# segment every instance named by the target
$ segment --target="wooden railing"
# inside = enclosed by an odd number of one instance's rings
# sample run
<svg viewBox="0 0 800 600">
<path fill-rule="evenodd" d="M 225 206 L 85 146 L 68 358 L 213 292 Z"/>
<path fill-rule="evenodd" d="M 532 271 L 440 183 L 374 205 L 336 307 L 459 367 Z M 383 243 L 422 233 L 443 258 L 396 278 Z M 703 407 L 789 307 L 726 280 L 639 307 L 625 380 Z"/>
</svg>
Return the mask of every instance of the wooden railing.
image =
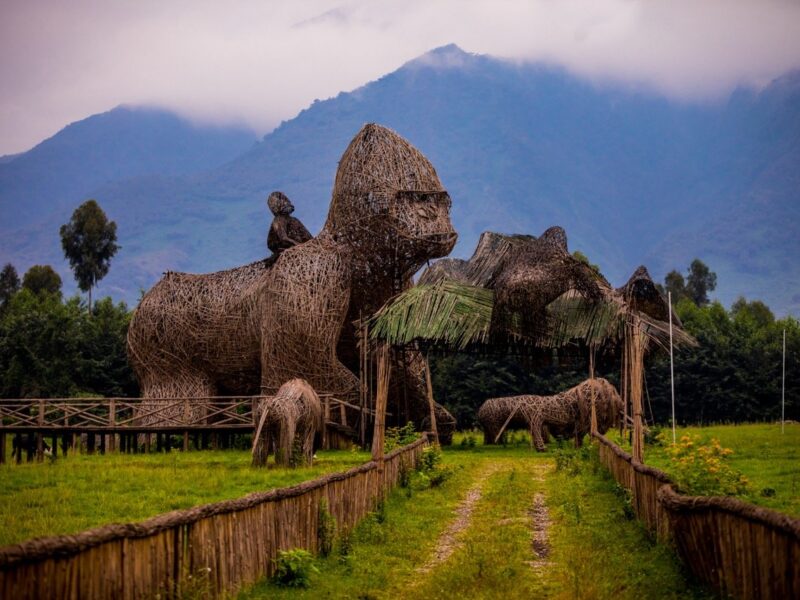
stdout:
<svg viewBox="0 0 800 600">
<path fill-rule="evenodd" d="M 728 497 L 708 497 L 686 496 L 675 492 L 671 480 L 664 472 L 640 463 L 604 436 L 594 435 L 599 442 L 600 460 L 608 469 L 616 481 L 631 492 L 634 512 L 650 531 L 662 541 L 673 546 L 687 567 L 699 579 L 713 586 L 727 596 L 746 599 L 800 598 L 800 521 L 781 513 Z"/>
<path fill-rule="evenodd" d="M 63 451 L 72 446 L 72 438 L 75 434 L 98 434 L 100 451 L 139 448 L 138 434 L 146 434 L 143 449 L 150 451 L 150 434 L 156 434 L 159 449 L 170 443 L 166 434 L 183 434 L 183 449 L 188 449 L 190 435 L 194 435 L 196 443 L 200 433 L 221 434 L 249 433 L 254 430 L 253 406 L 263 396 L 217 396 L 213 397 L 150 398 L 61 398 L 39 399 L 0 399 L 0 464 L 6 461 L 6 434 L 30 434 L 36 438 L 28 444 L 29 456 L 34 452 L 42 460 L 45 447 L 44 436 L 52 436 L 52 450 L 57 452 L 56 437 L 64 436 Z M 331 394 L 321 393 L 320 398 L 323 403 L 327 426 L 324 433 L 326 448 L 330 429 L 340 436 L 354 436 L 356 432 L 354 428 L 358 419 L 371 419 L 375 411 L 337 398 Z M 90 435 L 89 452 L 94 451 L 95 439 Z"/>
</svg>

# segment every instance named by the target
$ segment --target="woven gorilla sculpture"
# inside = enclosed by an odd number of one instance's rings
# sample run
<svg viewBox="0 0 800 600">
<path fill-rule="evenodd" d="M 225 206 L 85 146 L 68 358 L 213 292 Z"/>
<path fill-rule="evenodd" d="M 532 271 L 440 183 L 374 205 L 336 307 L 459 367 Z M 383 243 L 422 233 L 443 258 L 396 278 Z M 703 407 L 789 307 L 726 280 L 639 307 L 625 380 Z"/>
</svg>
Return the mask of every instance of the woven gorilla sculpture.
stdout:
<svg viewBox="0 0 800 600">
<path fill-rule="evenodd" d="M 353 320 L 371 315 L 393 295 L 412 285 L 412 276 L 428 260 L 449 254 L 457 239 L 449 218 L 450 199 L 430 162 L 403 138 L 384 127 L 369 123 L 355 136 L 340 160 L 327 221 L 318 237 L 283 250 L 279 256 L 238 268 L 204 275 L 168 272 L 143 298 L 132 318 L 128 336 L 128 353 L 145 398 L 201 397 L 222 394 L 274 394 L 282 383 L 300 376 L 316 390 L 335 394 L 340 398 L 357 398 L 358 354 Z M 419 401 L 419 420 L 428 413 L 418 376 L 407 375 Z"/>
</svg>

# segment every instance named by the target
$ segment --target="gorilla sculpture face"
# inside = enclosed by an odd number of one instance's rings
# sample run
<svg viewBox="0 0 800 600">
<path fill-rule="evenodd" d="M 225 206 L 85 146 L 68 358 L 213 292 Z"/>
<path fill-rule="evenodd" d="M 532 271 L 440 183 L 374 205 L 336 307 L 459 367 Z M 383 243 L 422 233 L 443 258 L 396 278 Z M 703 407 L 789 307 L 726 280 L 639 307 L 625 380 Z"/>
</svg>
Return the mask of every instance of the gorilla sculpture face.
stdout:
<svg viewBox="0 0 800 600">
<path fill-rule="evenodd" d="M 393 131 L 370 123 L 364 127 L 350 144 L 341 159 L 335 182 L 332 201 L 325 230 L 337 240 L 344 242 L 359 254 L 372 259 L 377 255 L 389 257 L 402 272 L 415 271 L 428 259 L 444 256 L 451 251 L 457 238 L 449 217 L 450 199 L 430 162 L 415 148 Z"/>
</svg>

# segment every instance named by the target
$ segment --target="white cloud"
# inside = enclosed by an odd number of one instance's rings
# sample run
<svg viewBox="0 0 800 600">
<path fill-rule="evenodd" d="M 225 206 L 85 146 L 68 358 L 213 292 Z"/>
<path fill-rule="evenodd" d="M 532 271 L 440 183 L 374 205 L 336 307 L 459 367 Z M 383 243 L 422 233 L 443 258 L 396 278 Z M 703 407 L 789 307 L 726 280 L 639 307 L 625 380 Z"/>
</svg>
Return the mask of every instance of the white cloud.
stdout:
<svg viewBox="0 0 800 600">
<path fill-rule="evenodd" d="M 432 48 L 453 42 L 470 52 L 487 53 L 520 60 L 541 60 L 559 64 L 584 77 L 650 86 L 670 96 L 687 99 L 715 98 L 741 84 L 759 86 L 800 64 L 800 2 L 773 0 L 533 0 L 513 1 L 491 0 L 357 0 L 335 3 L 320 1 L 159 1 L 117 2 L 108 0 L 35 2 L 10 0 L 0 7 L 0 153 L 24 150 L 66 124 L 123 103 L 148 103 L 173 108 L 201 120 L 246 122 L 263 133 L 312 102 L 364 84 Z"/>
</svg>

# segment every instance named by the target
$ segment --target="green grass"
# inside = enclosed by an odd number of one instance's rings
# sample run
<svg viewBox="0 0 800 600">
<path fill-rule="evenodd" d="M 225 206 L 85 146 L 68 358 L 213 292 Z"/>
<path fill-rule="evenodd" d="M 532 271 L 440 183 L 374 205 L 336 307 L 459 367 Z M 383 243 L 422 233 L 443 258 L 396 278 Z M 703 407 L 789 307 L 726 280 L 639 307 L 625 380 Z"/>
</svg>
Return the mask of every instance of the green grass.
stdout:
<svg viewBox="0 0 800 600">
<path fill-rule="evenodd" d="M 729 460 L 732 467 L 739 470 L 749 479 L 750 492 L 741 499 L 763 506 L 784 512 L 795 517 L 800 517 L 800 423 L 786 424 L 785 433 L 781 434 L 780 424 L 758 424 L 728 425 L 701 427 L 677 428 L 678 440 L 683 435 L 699 436 L 701 441 L 706 442 L 713 438 L 718 439 L 723 446 L 734 450 Z M 670 461 L 663 446 L 648 446 L 645 451 L 645 462 L 670 473 Z M 668 444 L 672 441 L 671 430 L 665 429 Z M 769 493 L 766 489 L 774 490 L 774 496 L 764 495 Z"/>
<path fill-rule="evenodd" d="M 71 455 L 53 462 L 0 465 L 0 546 L 19 542 L 32 537 L 74 533 L 103 524 L 140 521 L 160 513 L 225 499 L 237 498 L 251 492 L 292 485 L 326 473 L 344 470 L 370 460 L 367 452 L 319 451 L 313 467 L 294 469 L 271 468 L 261 469 L 250 467 L 250 451 L 227 450 L 133 455 Z"/>
<path fill-rule="evenodd" d="M 239 594 L 239 599 L 282 598 L 524 598 L 704 598 L 706 593 L 688 583 L 674 553 L 653 541 L 643 528 L 625 512 L 625 501 L 596 459 L 576 460 L 569 472 L 555 472 L 553 451 L 541 455 L 531 451 L 524 436 L 518 433 L 507 447 L 483 447 L 479 438 L 474 448 L 460 446 L 465 434 L 456 434 L 454 446 L 444 450 L 444 463 L 455 469 L 455 476 L 439 488 L 415 489 L 396 489 L 385 502 L 385 521 L 370 515 L 352 532 L 350 553 L 343 557 L 335 550 L 330 557 L 316 559 L 319 573 L 311 574 L 309 589 L 285 589 L 265 580 Z M 454 511 L 480 475 L 484 477 L 483 494 L 473 512 L 469 526 L 458 537 L 452 556 L 425 574 L 417 570 L 431 558 L 438 539 L 454 517 Z M 545 563 L 534 563 L 530 512 L 535 494 L 544 492 L 551 519 L 550 536 L 551 554 Z"/>
</svg>

